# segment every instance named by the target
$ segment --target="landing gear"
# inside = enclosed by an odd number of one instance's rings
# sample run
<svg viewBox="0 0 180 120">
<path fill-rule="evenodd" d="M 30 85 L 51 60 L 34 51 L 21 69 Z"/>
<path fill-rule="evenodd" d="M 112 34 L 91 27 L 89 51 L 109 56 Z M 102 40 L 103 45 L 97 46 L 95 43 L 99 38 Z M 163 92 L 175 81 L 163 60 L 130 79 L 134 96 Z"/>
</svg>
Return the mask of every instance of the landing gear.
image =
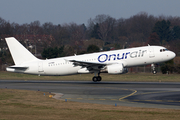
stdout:
<svg viewBox="0 0 180 120">
<path fill-rule="evenodd" d="M 95 82 L 103 80 L 102 79 L 100 75 L 99 77 L 100 73 L 99 70 L 97 73 L 97 71 L 93 73 L 95 74 L 95 76 L 91 79 Z M 98 76 L 96 76 L 96 75 L 98 72 Z"/>
<path fill-rule="evenodd" d="M 152 73 L 155 74 L 158 72 L 155 70 L 153 70 Z"/>
<path fill-rule="evenodd" d="M 151 64 L 152 73 L 154 74 L 158 73 L 157 72 L 155 68 L 155 65 L 153 64 Z"/>
<path fill-rule="evenodd" d="M 94 76 L 92 79 L 94 82 L 101 81 L 102 80 L 101 76 Z"/>
</svg>

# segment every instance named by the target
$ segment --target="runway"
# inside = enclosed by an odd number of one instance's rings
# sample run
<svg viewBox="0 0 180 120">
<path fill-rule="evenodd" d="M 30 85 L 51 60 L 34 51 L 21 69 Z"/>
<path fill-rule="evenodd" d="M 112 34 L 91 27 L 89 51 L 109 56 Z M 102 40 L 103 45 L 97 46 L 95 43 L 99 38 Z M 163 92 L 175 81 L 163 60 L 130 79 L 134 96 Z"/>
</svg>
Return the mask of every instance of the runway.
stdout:
<svg viewBox="0 0 180 120">
<path fill-rule="evenodd" d="M 101 81 L 103 82 L 95 82 L 97 83 L 86 81 L 37 81 L 31 80 L 33 81 L 13 80 L 0 80 L 0 88 L 15 89 L 31 90 L 38 91 L 51 92 L 58 93 L 62 93 L 63 95 L 60 99 L 67 101 L 74 101 L 88 103 L 102 104 L 123 106 L 139 107 L 152 108 L 163 108 L 180 109 L 180 83 L 173 83 L 167 82 L 163 83 L 151 82 L 112 82 L 114 81 L 107 82 Z"/>
</svg>

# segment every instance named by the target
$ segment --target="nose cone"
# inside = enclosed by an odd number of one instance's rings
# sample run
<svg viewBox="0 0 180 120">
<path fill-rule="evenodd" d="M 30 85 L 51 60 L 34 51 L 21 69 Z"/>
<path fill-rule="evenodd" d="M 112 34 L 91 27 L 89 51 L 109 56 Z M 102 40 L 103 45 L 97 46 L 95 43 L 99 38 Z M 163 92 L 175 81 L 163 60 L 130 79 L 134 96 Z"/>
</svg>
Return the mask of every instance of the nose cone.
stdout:
<svg viewBox="0 0 180 120">
<path fill-rule="evenodd" d="M 171 59 L 175 58 L 176 54 L 175 53 L 171 51 L 171 55 L 170 53 Z"/>
</svg>

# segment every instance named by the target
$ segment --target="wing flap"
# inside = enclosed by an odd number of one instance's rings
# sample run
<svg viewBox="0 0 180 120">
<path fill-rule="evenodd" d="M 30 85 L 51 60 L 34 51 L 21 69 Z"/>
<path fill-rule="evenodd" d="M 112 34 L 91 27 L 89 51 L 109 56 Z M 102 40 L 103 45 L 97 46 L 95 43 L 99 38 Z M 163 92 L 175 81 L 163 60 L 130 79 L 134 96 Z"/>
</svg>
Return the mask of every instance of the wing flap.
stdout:
<svg viewBox="0 0 180 120">
<path fill-rule="evenodd" d="M 74 63 L 74 65 L 79 66 L 90 66 L 88 65 L 93 66 L 97 66 L 100 65 L 98 66 L 106 65 L 108 64 L 94 62 L 81 61 L 75 60 L 67 60 Z"/>
<path fill-rule="evenodd" d="M 92 71 L 99 71 L 105 69 L 107 65 L 111 64 L 115 64 L 113 63 L 105 63 L 91 62 L 85 61 L 71 60 L 67 60 L 65 61 L 73 62 L 73 65 L 76 66 L 81 66 L 83 68 L 87 68 L 87 70 Z"/>
</svg>

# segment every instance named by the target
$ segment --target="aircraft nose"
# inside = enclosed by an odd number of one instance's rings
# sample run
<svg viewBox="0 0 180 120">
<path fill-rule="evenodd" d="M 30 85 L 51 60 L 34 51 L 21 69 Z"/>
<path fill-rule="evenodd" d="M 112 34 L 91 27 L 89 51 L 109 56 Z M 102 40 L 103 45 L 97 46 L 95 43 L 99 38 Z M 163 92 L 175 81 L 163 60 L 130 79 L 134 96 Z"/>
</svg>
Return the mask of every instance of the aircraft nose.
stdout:
<svg viewBox="0 0 180 120">
<path fill-rule="evenodd" d="M 176 54 L 173 52 L 171 52 L 172 59 L 175 58 Z"/>
</svg>

